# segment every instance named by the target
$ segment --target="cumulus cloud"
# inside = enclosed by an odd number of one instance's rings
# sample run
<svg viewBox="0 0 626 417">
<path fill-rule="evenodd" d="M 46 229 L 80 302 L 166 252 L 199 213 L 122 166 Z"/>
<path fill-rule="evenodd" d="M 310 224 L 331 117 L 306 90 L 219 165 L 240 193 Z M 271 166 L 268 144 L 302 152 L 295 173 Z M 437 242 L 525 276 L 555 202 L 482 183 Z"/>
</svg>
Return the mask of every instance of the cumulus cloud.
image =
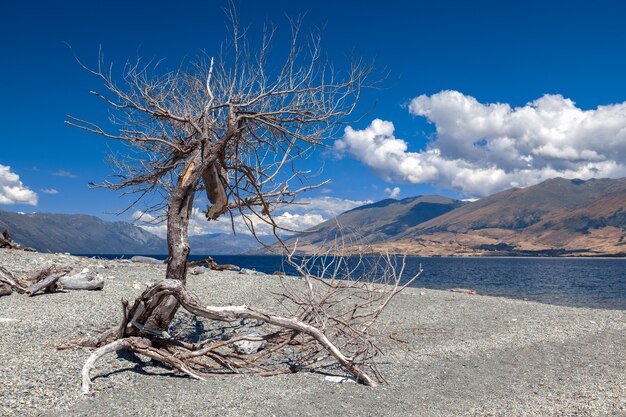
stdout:
<svg viewBox="0 0 626 417">
<path fill-rule="evenodd" d="M 19 176 L 13 172 L 9 166 L 0 165 L 0 204 L 22 204 L 37 205 L 38 201 L 38 195 L 27 187 L 21 182 Z"/>
<path fill-rule="evenodd" d="M 568 178 L 619 177 L 626 175 L 626 103 L 600 106 L 592 110 L 582 110 L 571 100 L 559 95 L 546 95 L 521 107 L 513 107 L 505 103 L 483 104 L 474 98 L 455 91 L 445 91 L 431 96 L 422 95 L 411 100 L 408 110 L 411 114 L 424 117 L 435 126 L 435 136 L 423 150 L 410 151 L 407 141 L 395 137 L 393 123 L 377 119 L 362 131 L 347 127 L 343 138 L 334 144 L 339 154 L 349 154 L 373 169 L 386 179 L 411 183 L 432 183 L 442 187 L 454 189 L 468 196 L 479 197 L 508 188 L 532 185 L 547 179 L 559 176 Z"/>
<path fill-rule="evenodd" d="M 398 197 L 400 193 L 400 188 L 398 187 L 394 187 L 393 189 L 389 188 L 387 188 L 384 190 L 385 192 L 389 197 L 390 198 L 394 199 Z"/>
<path fill-rule="evenodd" d="M 317 225 L 343 212 L 365 204 L 371 203 L 371 201 L 346 200 L 334 197 L 325 196 L 313 198 L 305 198 L 298 200 L 298 204 L 292 205 L 274 214 L 274 219 L 278 225 L 286 229 L 294 231 L 302 231 Z M 230 217 L 224 215 L 215 221 L 208 222 L 203 212 L 197 208 L 193 208 L 189 226 L 189 235 L 198 235 L 220 233 L 232 233 L 232 226 Z M 158 218 L 151 214 L 137 211 L 133 214 L 133 218 L 139 226 L 164 238 L 167 233 L 166 225 L 163 217 Z M 251 220 L 257 235 L 271 235 L 273 231 L 271 226 L 259 218 L 252 215 Z M 233 220 L 236 233 L 251 234 L 243 218 L 238 215 Z"/>
</svg>

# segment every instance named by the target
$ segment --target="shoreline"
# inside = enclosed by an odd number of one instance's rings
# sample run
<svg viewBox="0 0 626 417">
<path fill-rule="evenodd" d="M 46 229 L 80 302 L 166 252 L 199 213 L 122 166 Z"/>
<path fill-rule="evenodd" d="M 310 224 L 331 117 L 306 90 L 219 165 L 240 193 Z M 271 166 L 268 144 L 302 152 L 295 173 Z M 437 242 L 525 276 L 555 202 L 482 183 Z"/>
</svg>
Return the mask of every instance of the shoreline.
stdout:
<svg viewBox="0 0 626 417">
<path fill-rule="evenodd" d="M 251 411 L 257 415 L 361 415 L 368 416 L 453 415 L 619 415 L 626 412 L 626 351 L 626 311 L 555 306 L 528 301 L 410 287 L 397 298 L 383 317 L 383 324 L 400 342 L 385 338 L 379 342 L 388 355 L 379 366 L 390 383 L 374 389 L 354 384 L 339 384 L 326 381 L 321 373 L 303 373 L 272 377 L 215 377 L 203 383 L 174 375 L 171 371 L 144 361 L 141 365 L 123 355 L 102 360 L 92 372 L 98 392 L 92 397 L 82 397 L 78 392 L 80 370 L 89 350 L 56 351 L 55 345 L 119 322 L 121 309 L 118 301 L 123 297 L 132 300 L 146 284 L 163 278 L 165 265 L 134 264 L 53 254 L 30 253 L 0 250 L 0 264 L 19 276 L 52 263 L 93 268 L 106 279 L 104 291 L 55 293 L 28 298 L 15 294 L 0 298 L 0 364 L 0 415 L 92 416 L 107 415 L 212 415 L 241 416 Z M 212 271 L 188 277 L 190 290 L 208 303 L 229 305 L 242 303 L 276 309 L 276 302 L 268 295 L 278 284 L 277 277 Z M 344 375 L 331 369 L 333 375 Z"/>
<path fill-rule="evenodd" d="M 407 254 L 407 257 L 418 258 L 467 259 L 488 259 L 492 258 L 497 259 L 601 259 L 605 259 L 609 260 L 613 259 L 626 260 L 626 254 L 617 256 L 598 255 L 596 256 L 548 256 L 506 255 L 411 255 Z M 111 257 L 119 257 L 119 259 L 129 259 L 133 256 L 143 256 L 163 258 L 167 258 L 168 254 L 152 254 L 134 253 L 132 254 L 68 254 L 71 256 L 110 260 L 116 259 Z M 215 255 L 197 254 L 191 254 L 190 258 L 201 257 L 199 258 L 216 257 L 235 257 L 239 256 L 246 257 L 281 257 L 284 255 L 274 254 L 252 254 L 245 253 L 241 254 L 219 254 Z M 367 253 L 362 256 L 379 256 L 384 255 L 383 253 Z M 36 252 L 44 254 L 57 255 L 59 254 L 46 252 Z M 393 256 L 406 256 L 403 254 L 399 254 L 389 253 Z M 305 253 L 299 254 L 295 256 L 311 256 Z M 357 255 L 345 255 L 348 256 L 359 256 Z"/>
</svg>

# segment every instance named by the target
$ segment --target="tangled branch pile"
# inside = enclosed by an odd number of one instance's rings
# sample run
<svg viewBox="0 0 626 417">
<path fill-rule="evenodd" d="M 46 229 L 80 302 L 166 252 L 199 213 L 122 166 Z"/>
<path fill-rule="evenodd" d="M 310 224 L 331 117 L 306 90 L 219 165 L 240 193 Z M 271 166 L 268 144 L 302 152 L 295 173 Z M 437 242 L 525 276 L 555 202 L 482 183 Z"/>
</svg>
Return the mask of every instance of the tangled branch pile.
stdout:
<svg viewBox="0 0 626 417">
<path fill-rule="evenodd" d="M 204 380 L 212 376 L 255 374 L 265 376 L 322 369 L 339 365 L 361 383 L 372 387 L 385 380 L 376 367 L 375 358 L 380 352 L 376 345 L 373 330 L 375 324 L 389 302 L 420 275 L 421 271 L 403 281 L 405 262 L 386 256 L 375 259 L 362 257 L 354 258 L 327 256 L 297 261 L 292 253 L 286 261 L 300 274 L 300 278 L 281 276 L 281 291 L 274 293 L 282 310 L 278 313 L 244 305 L 219 307 L 207 305 L 186 290 L 179 280 L 165 279 L 145 290 L 132 306 L 123 301 L 123 319 L 121 324 L 100 335 L 97 339 L 84 343 L 97 348 L 85 363 L 82 376 L 82 393 L 89 393 L 92 386 L 89 374 L 98 359 L 107 354 L 122 349 L 156 360 L 195 379 Z M 196 343 L 144 325 L 149 318 L 148 314 L 168 296 L 172 296 L 181 307 L 196 318 L 209 320 L 214 323 L 227 322 L 231 326 L 215 325 L 213 334 Z M 364 276 L 363 271 L 370 271 L 369 276 Z"/>
</svg>

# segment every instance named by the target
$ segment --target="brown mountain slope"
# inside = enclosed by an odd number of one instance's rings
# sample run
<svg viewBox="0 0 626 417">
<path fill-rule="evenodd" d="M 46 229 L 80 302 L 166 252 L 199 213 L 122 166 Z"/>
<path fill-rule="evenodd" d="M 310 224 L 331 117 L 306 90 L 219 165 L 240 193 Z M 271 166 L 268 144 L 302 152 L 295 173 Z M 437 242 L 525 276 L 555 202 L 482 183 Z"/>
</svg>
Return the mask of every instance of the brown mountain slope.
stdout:
<svg viewBox="0 0 626 417">
<path fill-rule="evenodd" d="M 618 179 L 593 179 L 586 181 L 555 178 L 527 188 L 507 190 L 468 204 L 455 210 L 409 229 L 402 237 L 420 234 L 426 231 L 442 231 L 463 232 L 491 228 L 497 228 L 515 230 L 523 229 L 551 218 L 555 219 L 570 212 L 587 206 L 613 193 L 617 193 L 626 190 L 626 178 Z M 609 211 L 618 209 L 624 205 L 624 199 L 615 198 L 605 209 Z"/>
<path fill-rule="evenodd" d="M 454 254 L 550 254 L 613 255 L 626 253 L 626 179 L 592 179 L 587 181 L 557 178 L 523 189 L 511 189 L 474 202 L 409 229 L 388 244 L 407 249 L 412 253 L 437 254 L 443 255 Z"/>
<path fill-rule="evenodd" d="M 337 244 L 339 240 L 349 246 L 358 242 L 377 243 L 392 240 L 407 229 L 448 212 L 463 205 L 462 201 L 440 196 L 431 195 L 408 198 L 400 200 L 388 199 L 355 208 L 339 215 L 285 241 L 288 247 L 293 247 L 296 243 L 299 252 L 315 253 L 319 247 L 331 246 Z M 266 251 L 257 251 L 258 254 Z M 277 246 L 275 250 L 280 250 Z"/>
<path fill-rule="evenodd" d="M 406 199 L 401 201 L 387 200 L 354 209 L 324 223 L 298 236 L 298 248 L 303 252 L 314 253 L 319 246 L 337 238 L 341 227 L 348 246 L 343 253 L 381 252 L 428 256 L 503 255 L 626 256 L 626 178 L 578 180 L 555 178 L 527 188 L 507 190 L 474 202 L 463 204 L 459 201 L 431 196 Z M 353 236 L 363 237 L 360 241 Z M 295 238 L 287 242 L 293 244 Z"/>
</svg>

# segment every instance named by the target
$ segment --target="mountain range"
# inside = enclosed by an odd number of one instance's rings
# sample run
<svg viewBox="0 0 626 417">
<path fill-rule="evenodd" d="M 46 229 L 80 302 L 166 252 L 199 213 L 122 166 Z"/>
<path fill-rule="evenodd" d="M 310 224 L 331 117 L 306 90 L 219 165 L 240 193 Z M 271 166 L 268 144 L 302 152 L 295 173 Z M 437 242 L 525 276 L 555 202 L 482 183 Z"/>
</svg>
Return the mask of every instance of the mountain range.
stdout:
<svg viewBox="0 0 626 417">
<path fill-rule="evenodd" d="M 121 221 L 113 222 L 105 221 L 97 217 L 88 215 L 39 213 L 20 213 L 0 211 L 0 234 L 5 228 L 10 231 L 12 239 L 23 246 L 33 248 L 41 252 L 84 254 L 113 254 L 118 255 L 131 254 L 160 255 L 168 253 L 166 240 L 135 225 Z M 238 254 L 261 246 L 255 239 L 247 235 L 208 234 L 190 237 L 191 254 L 203 255 Z"/>
<path fill-rule="evenodd" d="M 471 202 L 439 196 L 419 196 L 400 200 L 388 199 L 358 207 L 341 214 L 285 241 L 288 246 L 296 246 L 298 252 L 313 254 L 323 249 L 346 253 L 401 253 L 424 256 L 545 255 L 594 256 L 626 256 L 626 178 L 585 180 L 554 178 L 526 188 L 514 188 Z M 124 222 L 108 222 L 93 216 L 43 213 L 20 213 L 0 211 L 0 232 L 7 227 L 16 243 L 45 252 L 64 252 L 88 254 L 166 254 L 166 240 L 135 225 Z M 238 254 L 246 252 L 260 254 L 278 250 L 258 249 L 262 246 L 249 235 L 211 234 L 190 237 L 191 253 L 201 255 Z"/>
<path fill-rule="evenodd" d="M 286 243 L 290 246 L 297 245 L 298 250 L 305 253 L 319 252 L 319 246 L 336 245 L 340 238 L 344 253 L 383 252 L 430 256 L 497 255 L 568 255 L 591 256 L 626 256 L 626 179 L 591 179 L 586 181 L 575 179 L 554 178 L 526 188 L 513 188 L 473 202 L 465 202 L 437 196 L 423 196 L 399 200 L 390 199 L 354 209 L 291 238 Z"/>
</svg>

